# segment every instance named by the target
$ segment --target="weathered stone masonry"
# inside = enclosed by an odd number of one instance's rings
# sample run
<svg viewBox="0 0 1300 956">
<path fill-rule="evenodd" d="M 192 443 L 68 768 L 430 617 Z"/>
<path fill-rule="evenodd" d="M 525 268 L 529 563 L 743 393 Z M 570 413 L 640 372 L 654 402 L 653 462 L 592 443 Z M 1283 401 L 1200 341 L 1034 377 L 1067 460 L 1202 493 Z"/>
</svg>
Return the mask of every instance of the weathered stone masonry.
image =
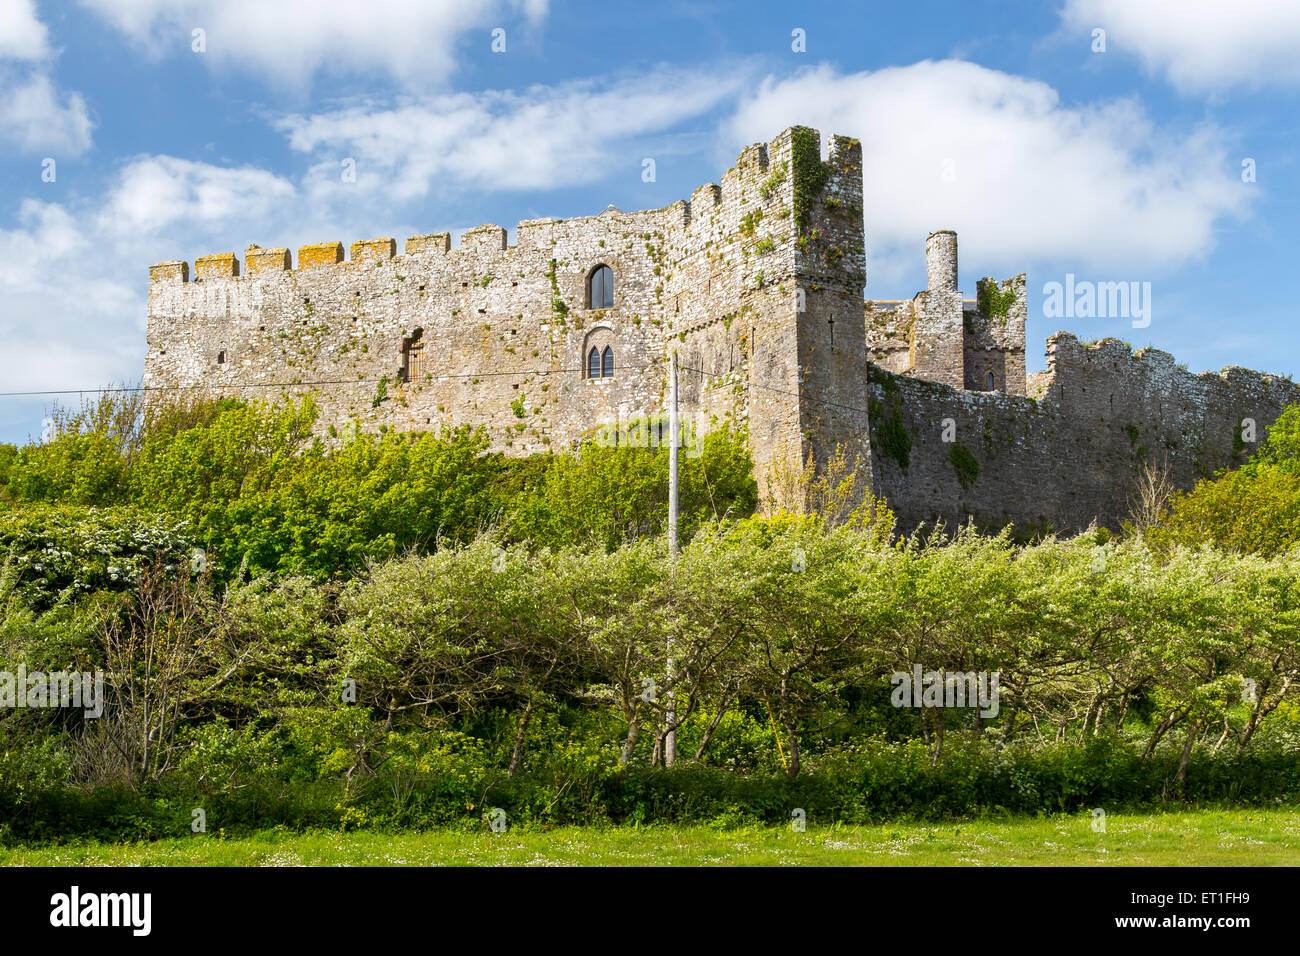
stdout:
<svg viewBox="0 0 1300 956">
<path fill-rule="evenodd" d="M 393 238 L 328 243 L 301 247 L 295 271 L 289 250 L 248 247 L 242 264 L 233 253 L 202 256 L 191 273 L 184 261 L 151 267 L 145 385 L 190 387 L 264 398 L 313 392 L 321 405 L 320 433 L 337 440 L 351 427 L 421 430 L 461 424 L 485 427 L 495 448 L 518 456 L 571 445 L 599 425 L 663 411 L 668 351 L 680 354 L 683 415 L 702 429 L 725 420 L 747 427 L 761 482 L 776 464 L 827 456 L 838 446 L 861 459 L 877 492 L 886 495 L 906 525 L 937 517 L 1034 522 L 1075 529 L 1096 518 L 1113 525 L 1123 513 L 1139 457 L 1167 458 L 1180 485 L 1236 459 L 1232 435 L 1243 417 L 1254 417 L 1261 432 L 1296 394 L 1291 383 L 1241 370 L 1191 377 L 1160 352 L 1132 357 L 1120 342 L 1086 348 L 1066 334 L 1051 339 L 1050 370 L 1035 377 L 1036 398 L 1025 375 L 1025 278 L 980 281 L 974 301 L 958 291 L 956 234 L 937 231 L 926 240 L 928 288 L 908 302 L 864 302 L 865 271 L 861 151 L 856 140 L 833 136 L 824 162 L 817 131 L 794 126 L 769 143 L 749 147 L 722 179 L 661 210 L 520 222 L 515 246 L 495 224 L 469 230 L 454 250 L 446 233 L 408 238 L 400 256 Z M 602 265 L 613 271 L 613 307 L 589 301 L 590 277 Z M 588 376 L 588 355 L 611 349 L 615 374 Z M 955 442 L 943 441 L 944 419 L 955 428 Z M 954 466 L 953 444 L 961 444 L 964 469 Z"/>
<path fill-rule="evenodd" d="M 1048 370 L 1034 377 L 1037 397 L 957 390 L 919 379 L 875 370 L 869 390 L 877 415 L 872 424 L 874 447 L 872 482 L 876 492 L 885 495 L 906 526 L 940 518 L 950 525 L 972 518 L 993 528 L 1012 521 L 1033 529 L 1079 530 L 1094 521 L 1116 529 L 1127 514 L 1142 461 L 1169 467 L 1174 484 L 1186 488 L 1218 469 L 1238 465 L 1257 447 L 1241 442 L 1241 421 L 1253 418 L 1259 438 L 1287 404 L 1300 401 L 1300 389 L 1291 381 L 1238 368 L 1195 375 L 1176 365 L 1171 354 L 1152 349 L 1133 354 L 1127 344 L 1111 338 L 1086 346 L 1066 332 L 1048 339 Z M 978 464 L 975 478 L 958 466 L 967 453 Z M 946 425 L 954 440 L 944 441 Z"/>
</svg>

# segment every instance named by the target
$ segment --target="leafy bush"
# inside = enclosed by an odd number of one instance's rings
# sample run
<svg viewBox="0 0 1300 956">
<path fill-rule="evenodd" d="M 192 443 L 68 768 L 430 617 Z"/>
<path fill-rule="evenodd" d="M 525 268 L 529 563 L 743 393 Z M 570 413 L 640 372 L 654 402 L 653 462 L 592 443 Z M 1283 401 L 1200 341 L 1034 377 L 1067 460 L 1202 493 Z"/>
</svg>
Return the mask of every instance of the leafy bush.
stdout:
<svg viewBox="0 0 1300 956">
<path fill-rule="evenodd" d="M 161 554 L 173 566 L 190 563 L 194 538 L 184 520 L 149 513 L 133 507 L 38 506 L 0 509 L 0 556 L 6 557 L 13 584 L 34 606 L 43 608 L 97 592 L 122 592 L 135 585 L 142 564 Z"/>
<path fill-rule="evenodd" d="M 487 453 L 483 434 L 464 429 L 433 435 L 359 435 L 331 449 L 311 438 L 312 408 L 220 402 L 142 414 L 143 426 L 97 406 L 49 443 L 14 455 L 7 485 L 18 492 L 0 511 L 0 669 L 101 669 L 109 705 L 99 721 L 62 708 L 0 708 L 0 839 L 53 840 L 78 835 L 130 840 L 188 832 L 192 808 L 203 807 L 213 828 L 477 826 L 498 805 L 516 822 L 784 822 L 797 806 L 819 821 L 1156 807 L 1178 802 L 1256 804 L 1300 800 L 1300 551 L 1275 543 L 1227 550 L 1180 544 L 1177 520 L 1127 537 L 1096 532 L 1024 543 L 969 528 L 893 541 L 888 507 L 857 495 L 858 474 L 839 457 L 820 475 L 797 467 L 786 491 L 818 512 L 754 517 L 754 484 L 743 435 L 718 428 L 683 466 L 682 548 L 668 553 L 663 450 L 584 446 L 578 453 L 511 460 Z M 997 710 L 895 705 L 890 688 L 914 670 L 998 674 Z M 1290 418 L 1233 482 L 1291 482 Z M 190 573 L 191 546 L 207 547 L 220 575 Z M 82 472 L 112 452 L 121 467 L 104 483 Z M 72 506 L 23 499 L 45 488 L 83 496 Z M 677 765 L 664 766 L 669 732 L 676 733 Z"/>
<path fill-rule="evenodd" d="M 1225 549 L 1271 556 L 1287 551 L 1300 542 L 1300 406 L 1288 408 L 1273 425 L 1259 451 L 1239 470 L 1225 470 L 1208 480 L 1201 480 L 1190 492 L 1175 492 L 1170 499 L 1168 508 L 1155 527 L 1146 530 L 1147 537 L 1159 547 L 1183 546 L 1196 547 L 1208 542 Z"/>
<path fill-rule="evenodd" d="M 602 448 L 590 441 L 578 453 L 513 460 L 489 451 L 485 432 L 463 427 L 432 433 L 354 433 L 332 449 L 311 436 L 318 411 L 310 397 L 294 404 L 225 400 L 149 404 L 109 395 L 77 412 L 59 412 L 53 440 L 0 456 L 0 488 L 17 505 L 48 502 L 134 509 L 185 521 L 195 542 L 211 553 L 229 576 L 242 565 L 252 574 L 268 571 L 308 574 L 318 579 L 350 576 L 368 562 L 434 546 L 436 540 L 464 541 L 493 524 L 504 524 L 513 538 L 551 546 L 596 539 L 611 548 L 631 538 L 662 533 L 667 515 L 667 453 L 659 448 Z M 723 428 L 702 437 L 700 457 L 682 456 L 680 500 L 683 536 L 717 515 L 747 516 L 756 508 L 756 491 L 745 436 Z"/>
</svg>

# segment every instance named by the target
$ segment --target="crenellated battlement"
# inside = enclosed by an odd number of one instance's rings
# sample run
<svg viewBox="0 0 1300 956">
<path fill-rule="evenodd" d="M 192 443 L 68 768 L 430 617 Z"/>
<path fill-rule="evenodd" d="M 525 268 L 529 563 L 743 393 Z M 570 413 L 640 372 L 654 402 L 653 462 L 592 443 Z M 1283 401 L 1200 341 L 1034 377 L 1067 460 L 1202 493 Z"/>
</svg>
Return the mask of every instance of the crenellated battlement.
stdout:
<svg viewBox="0 0 1300 956">
<path fill-rule="evenodd" d="M 288 249 L 282 248 L 263 249 L 258 246 L 254 245 L 249 247 L 245 254 L 245 270 L 247 274 L 252 275 L 265 272 L 288 271 L 291 267 L 291 257 Z"/>
<path fill-rule="evenodd" d="M 517 249 L 534 250 L 555 238 L 558 231 L 576 240 L 585 229 L 598 238 L 621 227 L 638 231 L 683 232 L 700 222 L 713 219 L 730 204 L 789 208 L 793 200 L 792 175 L 784 171 L 774 179 L 769 171 L 771 154 L 782 155 L 784 167 L 788 171 L 791 136 L 802 127 L 789 129 L 769 144 L 755 144 L 745 148 L 720 182 L 701 185 L 688 200 L 679 200 L 664 208 L 632 212 L 610 209 L 592 216 L 563 219 L 545 218 L 518 222 L 515 245 L 508 244 L 508 231 L 497 224 L 487 224 L 464 231 L 454 246 L 448 232 L 407 237 L 399 257 L 395 238 L 354 240 L 346 251 L 342 241 L 330 241 L 305 245 L 297 249 L 297 267 L 289 249 L 248 247 L 242 269 L 235 253 L 204 255 L 195 260 L 194 282 L 259 277 L 281 272 L 296 272 L 387 261 L 407 256 L 461 255 L 461 267 L 472 271 L 474 263 L 464 260 L 478 258 L 494 260 Z M 831 194 L 842 192 L 839 180 L 849 170 L 860 176 L 860 149 L 854 140 L 836 136 L 832 150 L 832 164 L 836 166 Z M 169 261 L 150 266 L 150 282 L 191 282 L 189 263 Z"/>
<path fill-rule="evenodd" d="M 353 262 L 380 261 L 394 258 L 396 254 L 396 242 L 392 237 L 379 239 L 361 240 L 353 243 L 350 248 L 350 257 Z"/>
<path fill-rule="evenodd" d="M 195 263 L 195 279 L 239 277 L 240 272 L 240 263 L 233 252 L 198 257 Z"/>
<path fill-rule="evenodd" d="M 184 261 L 166 261 L 150 266 L 149 275 L 151 282 L 189 282 L 189 264 Z"/>
<path fill-rule="evenodd" d="M 451 245 L 449 232 L 410 237 L 404 241 L 404 252 L 407 256 L 418 255 L 435 254 L 444 255 L 449 252 Z"/>
</svg>

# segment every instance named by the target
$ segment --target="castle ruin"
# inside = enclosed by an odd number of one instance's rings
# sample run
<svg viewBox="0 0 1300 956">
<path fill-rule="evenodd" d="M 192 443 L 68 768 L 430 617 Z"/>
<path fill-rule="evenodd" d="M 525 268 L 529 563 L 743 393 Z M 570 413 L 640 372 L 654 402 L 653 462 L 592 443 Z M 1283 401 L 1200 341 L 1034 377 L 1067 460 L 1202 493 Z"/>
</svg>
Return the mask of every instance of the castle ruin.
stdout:
<svg viewBox="0 0 1300 956">
<path fill-rule="evenodd" d="M 1094 521 L 1114 527 L 1126 513 L 1142 461 L 1165 465 L 1178 487 L 1243 460 L 1254 448 L 1241 438 L 1247 420 L 1259 436 L 1299 393 L 1289 380 L 1236 368 L 1193 376 L 1160 350 L 1138 351 L 1112 338 L 1086 346 L 1064 331 L 1049 338 L 1046 372 L 1025 374 L 1026 277 L 980 280 L 973 300 L 958 290 L 956 234 L 940 230 L 926 238 L 927 289 L 906 302 L 863 301 L 866 281 L 861 148 L 856 139 L 834 136 L 824 161 L 818 131 L 795 127 L 744 151 L 722 179 L 661 210 L 520 222 L 513 246 L 501 226 L 485 225 L 464 233 L 456 249 L 446 233 L 408 238 L 400 255 L 392 238 L 359 241 L 303 246 L 294 270 L 289 250 L 249 247 L 243 258 L 224 253 L 150 269 L 145 387 L 191 387 L 250 398 L 314 393 L 321 407 L 318 431 L 333 440 L 352 427 L 414 431 L 461 424 L 484 427 L 494 448 L 514 456 L 568 449 L 602 425 L 665 410 L 669 352 L 679 353 L 681 414 L 701 431 L 725 421 L 747 430 L 760 483 L 775 469 L 842 451 L 867 469 L 874 493 L 885 496 L 905 527 L 937 519 L 1077 530 Z"/>
</svg>

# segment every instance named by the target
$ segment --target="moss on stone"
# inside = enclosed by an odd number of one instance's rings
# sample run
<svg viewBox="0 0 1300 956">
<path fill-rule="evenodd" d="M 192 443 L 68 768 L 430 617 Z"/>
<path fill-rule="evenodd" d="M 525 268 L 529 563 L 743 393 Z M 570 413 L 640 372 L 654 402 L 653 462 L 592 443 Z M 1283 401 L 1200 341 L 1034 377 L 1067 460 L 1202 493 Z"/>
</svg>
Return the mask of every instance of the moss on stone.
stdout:
<svg viewBox="0 0 1300 956">
<path fill-rule="evenodd" d="M 1242 435 L 1244 419 L 1240 419 L 1237 424 L 1232 433 L 1232 458 L 1235 460 L 1240 458 L 1246 449 L 1246 443 Z"/>
<path fill-rule="evenodd" d="M 951 445 L 949 456 L 952 465 L 963 488 L 968 488 L 978 479 L 979 471 L 979 464 L 973 453 L 961 443 L 956 442 Z"/>
<path fill-rule="evenodd" d="M 1000 324 L 1005 325 L 1011 308 L 1016 300 L 1015 288 L 999 289 L 996 282 L 989 280 L 979 280 L 977 292 L 977 304 L 979 315 L 986 319 L 1000 319 Z"/>
<path fill-rule="evenodd" d="M 788 163 L 783 161 L 774 169 L 769 177 L 760 188 L 760 193 L 764 199 L 769 199 L 784 181 L 788 174 Z"/>
<path fill-rule="evenodd" d="M 821 160 L 817 132 L 809 128 L 799 127 L 793 130 L 791 136 L 791 150 L 794 179 L 793 213 L 796 224 L 800 230 L 807 228 L 813 206 L 820 198 L 829 177 L 829 167 Z"/>
<path fill-rule="evenodd" d="M 893 459 L 905 470 L 909 467 L 912 441 L 903 423 L 900 410 L 892 405 L 887 409 L 882 403 L 873 399 L 868 401 L 868 409 L 873 435 L 873 445 L 878 445 L 882 453 Z"/>
</svg>

